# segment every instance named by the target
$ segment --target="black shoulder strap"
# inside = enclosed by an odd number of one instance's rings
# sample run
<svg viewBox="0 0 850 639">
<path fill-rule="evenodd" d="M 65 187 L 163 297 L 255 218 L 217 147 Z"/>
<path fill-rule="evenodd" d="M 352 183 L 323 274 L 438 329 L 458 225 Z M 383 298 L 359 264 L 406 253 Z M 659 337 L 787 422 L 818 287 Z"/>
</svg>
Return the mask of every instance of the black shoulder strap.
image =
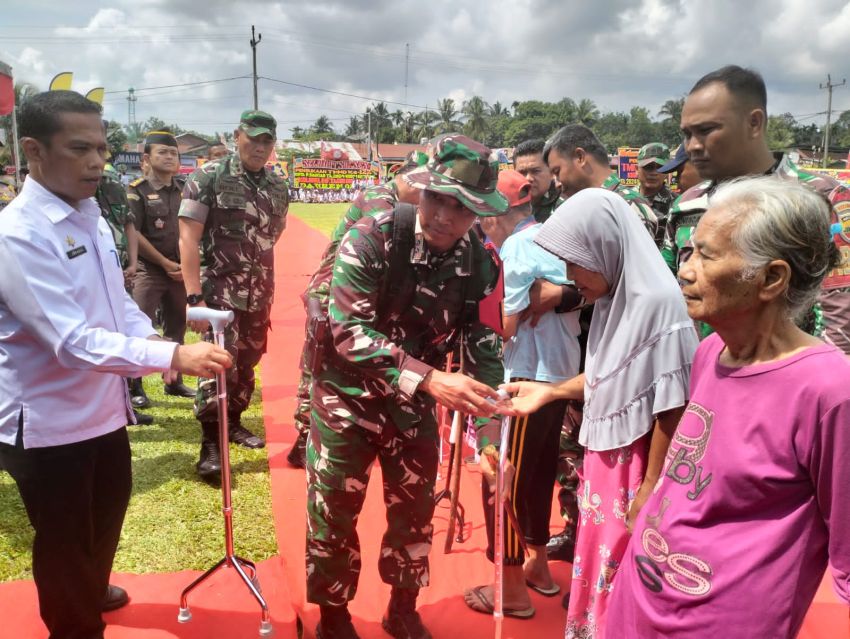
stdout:
<svg viewBox="0 0 850 639">
<path fill-rule="evenodd" d="M 410 277 L 405 277 L 406 271 L 409 267 L 411 255 L 415 242 L 416 207 L 410 204 L 400 202 L 394 207 L 393 218 L 393 237 L 388 259 L 388 267 L 382 285 L 377 304 L 378 311 L 377 320 L 382 322 L 389 318 L 393 309 L 405 309 L 410 303 L 409 299 L 413 293 L 411 284 L 415 284 Z"/>
</svg>

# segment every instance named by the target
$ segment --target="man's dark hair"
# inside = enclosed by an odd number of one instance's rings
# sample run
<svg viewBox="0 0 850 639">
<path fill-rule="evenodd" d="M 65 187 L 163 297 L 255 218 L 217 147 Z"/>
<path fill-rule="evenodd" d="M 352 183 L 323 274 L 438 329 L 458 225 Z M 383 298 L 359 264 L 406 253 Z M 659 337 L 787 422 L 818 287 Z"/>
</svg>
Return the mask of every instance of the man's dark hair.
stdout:
<svg viewBox="0 0 850 639">
<path fill-rule="evenodd" d="M 579 147 L 603 166 L 609 166 L 609 157 L 605 147 L 591 129 L 581 124 L 570 124 L 556 131 L 546 142 L 543 152 L 543 160 L 548 164 L 549 153 L 553 150 L 565 158 L 570 158 Z"/>
<path fill-rule="evenodd" d="M 101 106 L 78 93 L 73 91 L 62 90 L 42 92 L 24 101 L 20 109 L 19 124 L 21 137 L 33 138 L 48 146 L 52 137 L 62 130 L 61 113 L 94 114 L 100 115 L 102 111 Z"/>
<path fill-rule="evenodd" d="M 689 95 L 713 83 L 722 83 L 730 93 L 747 107 L 757 107 L 767 112 L 767 95 L 765 83 L 760 73 L 751 69 L 746 69 L 736 65 L 728 65 L 709 73 L 699 79 L 690 91 Z"/>
<path fill-rule="evenodd" d="M 519 143 L 515 148 L 513 156 L 513 164 L 516 169 L 516 162 L 518 157 L 533 155 L 543 154 L 544 149 L 546 142 L 541 138 L 533 138 Z"/>
</svg>

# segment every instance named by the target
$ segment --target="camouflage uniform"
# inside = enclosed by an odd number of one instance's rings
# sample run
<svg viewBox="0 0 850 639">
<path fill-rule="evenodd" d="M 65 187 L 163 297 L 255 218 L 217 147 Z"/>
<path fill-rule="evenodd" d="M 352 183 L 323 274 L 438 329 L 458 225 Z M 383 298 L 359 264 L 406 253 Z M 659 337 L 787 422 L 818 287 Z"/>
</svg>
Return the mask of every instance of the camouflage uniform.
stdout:
<svg viewBox="0 0 850 639">
<path fill-rule="evenodd" d="M 284 230 L 289 201 L 286 183 L 271 171 L 264 169 L 257 178 L 244 171 L 237 155 L 231 155 L 216 161 L 207 163 L 192 173 L 185 184 L 179 215 L 204 224 L 201 246 L 203 299 L 209 307 L 234 310 L 235 318 L 225 332 L 225 347 L 234 359 L 234 364 L 227 372 L 228 412 L 234 425 L 249 404 L 255 385 L 254 368 L 265 351 L 274 289 L 274 246 Z M 195 402 L 195 416 L 203 423 L 217 422 L 217 406 L 214 379 L 199 378 L 198 392 Z M 212 336 L 209 332 L 204 338 L 212 342 Z"/>
<path fill-rule="evenodd" d="M 850 356 L 850 289 L 833 280 L 841 275 L 850 275 L 850 256 L 845 256 L 840 266 L 825 278 L 819 302 L 800 327 L 816 336 L 822 335 Z M 700 219 L 709 206 L 709 200 L 719 183 L 712 181 L 705 181 L 688 190 L 676 199 L 672 207 L 665 232 L 665 240 L 662 253 L 669 267 L 676 273 L 681 265 L 689 258 L 693 248 L 691 238 Z M 830 177 L 801 170 L 785 154 L 770 172 L 781 179 L 795 180 L 825 196 L 833 206 L 833 222 L 843 224 L 844 233 L 850 235 L 850 190 Z M 703 336 L 711 332 L 707 325 L 701 325 L 700 329 Z"/>
<path fill-rule="evenodd" d="M 671 206 L 677 197 L 665 183 L 658 192 L 648 199 L 650 205 L 656 215 L 658 222 L 655 238 L 656 244 L 659 248 L 663 248 L 666 229 L 666 225 Z"/>
<path fill-rule="evenodd" d="M 542 223 L 546 221 L 552 214 L 557 207 L 565 201 L 561 194 L 560 190 L 553 181 L 548 190 L 536 201 L 532 202 L 532 213 L 537 222 Z"/>
<path fill-rule="evenodd" d="M 623 198 L 638 215 L 647 230 L 653 238 L 657 238 L 658 228 L 658 219 L 649 202 L 639 191 L 623 184 L 615 173 L 611 173 L 600 187 L 619 194 Z"/>
<path fill-rule="evenodd" d="M 396 211 L 384 211 L 356 222 L 342 239 L 334 265 L 329 298 L 329 322 L 333 348 L 327 348 L 313 383 L 311 429 L 307 452 L 308 488 L 307 567 L 307 600 L 325 606 L 342 607 L 355 595 L 360 567 L 360 553 L 356 527 L 373 460 L 377 457 L 382 467 L 388 528 L 383 538 L 379 567 L 382 579 L 396 588 L 414 590 L 428 584 L 435 482 L 438 460 L 435 402 L 430 395 L 416 391 L 430 370 L 445 366 L 446 344 L 457 331 L 463 331 L 462 350 L 468 374 L 491 387 L 502 382 L 501 340 L 468 312 L 470 305 L 494 291 L 499 269 L 472 232 L 460 239 L 453 249 L 439 256 L 429 252 L 417 220 L 413 247 L 404 273 L 388 273 Z M 441 140 L 427 172 L 459 176 L 423 188 L 452 194 L 452 183 L 490 184 L 488 195 L 494 194 L 498 164 L 487 148 L 459 135 Z M 387 277 L 409 283 L 412 297 L 378 317 L 378 308 L 387 309 L 381 295 Z M 495 418 L 477 420 L 478 446 L 498 441 L 499 421 Z M 454 196 L 475 212 L 485 215 L 489 204 L 465 195 Z M 490 157 L 488 164 L 455 161 L 464 155 Z M 506 211 L 507 202 L 497 193 L 499 207 L 492 214 Z M 423 176 L 404 176 L 416 188 Z"/>
<path fill-rule="evenodd" d="M 126 269 L 129 265 L 128 239 L 125 228 L 128 223 L 132 223 L 134 220 L 123 185 L 110 173 L 105 172 L 95 194 L 95 198 L 100 207 L 102 215 L 107 222 L 112 232 L 122 269 Z"/>
<path fill-rule="evenodd" d="M 16 191 L 13 185 L 7 182 L 5 178 L 0 177 L 0 212 L 16 197 Z"/>
<path fill-rule="evenodd" d="M 323 253 L 319 266 L 313 275 L 303 295 L 305 302 L 307 298 L 314 298 L 320 301 L 322 312 L 326 314 L 333 266 L 339 244 L 348 229 L 364 216 L 369 216 L 392 209 L 398 201 L 398 194 L 396 184 L 392 181 L 384 184 L 372 186 L 360 193 L 332 233 L 330 242 Z M 295 419 L 296 428 L 301 434 L 309 430 L 311 405 L 310 396 L 312 376 L 305 362 L 306 351 L 310 346 L 306 341 L 301 362 L 301 376 L 297 392 Z"/>
</svg>

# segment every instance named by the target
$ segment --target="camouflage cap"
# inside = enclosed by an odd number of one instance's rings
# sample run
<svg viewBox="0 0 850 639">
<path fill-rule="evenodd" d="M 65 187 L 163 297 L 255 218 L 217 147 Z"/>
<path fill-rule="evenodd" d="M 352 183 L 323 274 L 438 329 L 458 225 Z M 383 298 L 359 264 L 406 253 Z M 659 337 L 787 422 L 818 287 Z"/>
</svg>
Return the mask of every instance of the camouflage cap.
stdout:
<svg viewBox="0 0 850 639">
<path fill-rule="evenodd" d="M 406 172 L 425 165 L 429 161 L 429 156 L 425 152 L 418 150 L 414 150 L 407 155 L 399 171 Z"/>
<path fill-rule="evenodd" d="M 668 146 L 662 143 L 650 143 L 643 146 L 639 151 L 637 158 L 638 167 L 643 167 L 654 163 L 660 166 L 668 162 L 670 158 L 670 151 Z"/>
<path fill-rule="evenodd" d="M 457 199 L 466 207 L 479 216 L 492 216 L 504 214 L 508 208 L 508 203 L 504 196 L 496 189 L 499 169 L 497 156 L 486 146 L 460 134 L 450 134 L 439 139 L 435 146 L 433 156 L 426 165 L 405 174 L 404 178 L 412 187 L 448 195 Z"/>
<path fill-rule="evenodd" d="M 256 137 L 265 134 L 269 134 L 272 138 L 276 138 L 276 121 L 273 116 L 263 111 L 255 110 L 246 110 L 241 114 L 240 119 L 239 129 L 245 132 L 249 137 Z"/>
</svg>

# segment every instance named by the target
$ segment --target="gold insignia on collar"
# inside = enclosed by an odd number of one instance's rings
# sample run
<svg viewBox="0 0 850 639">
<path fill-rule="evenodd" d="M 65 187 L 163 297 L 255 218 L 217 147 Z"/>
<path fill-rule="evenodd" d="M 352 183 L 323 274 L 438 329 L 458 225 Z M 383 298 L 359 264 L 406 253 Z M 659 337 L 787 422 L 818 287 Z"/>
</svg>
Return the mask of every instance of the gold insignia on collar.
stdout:
<svg viewBox="0 0 850 639">
<path fill-rule="evenodd" d="M 74 239 L 69 235 L 65 237 L 65 240 L 66 244 L 70 247 L 74 247 L 76 243 Z"/>
</svg>

